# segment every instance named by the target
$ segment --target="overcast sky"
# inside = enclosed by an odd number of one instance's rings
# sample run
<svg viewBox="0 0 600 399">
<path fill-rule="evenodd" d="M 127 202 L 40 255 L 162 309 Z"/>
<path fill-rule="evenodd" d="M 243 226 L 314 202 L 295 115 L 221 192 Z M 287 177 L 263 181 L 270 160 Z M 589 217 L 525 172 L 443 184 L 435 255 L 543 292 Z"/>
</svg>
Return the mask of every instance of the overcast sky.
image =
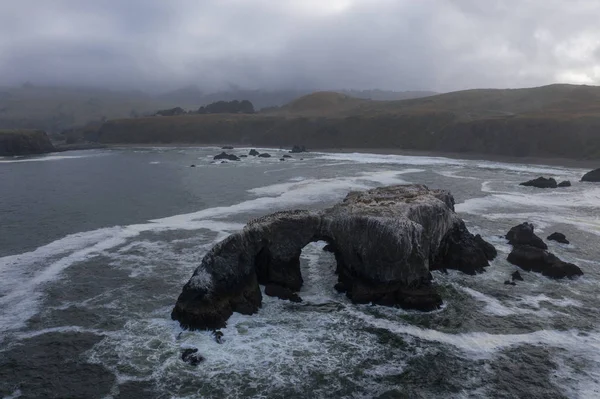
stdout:
<svg viewBox="0 0 600 399">
<path fill-rule="evenodd" d="M 600 0 L 178 0 L 1 0 L 0 5 L 0 84 L 19 84 L 29 80 L 35 84 L 81 84 L 116 88 L 167 89 L 193 84 L 208 90 L 225 88 L 232 84 L 248 88 L 358 89 L 423 90 L 447 91 L 480 87 L 524 87 L 558 82 L 600 84 Z"/>
</svg>

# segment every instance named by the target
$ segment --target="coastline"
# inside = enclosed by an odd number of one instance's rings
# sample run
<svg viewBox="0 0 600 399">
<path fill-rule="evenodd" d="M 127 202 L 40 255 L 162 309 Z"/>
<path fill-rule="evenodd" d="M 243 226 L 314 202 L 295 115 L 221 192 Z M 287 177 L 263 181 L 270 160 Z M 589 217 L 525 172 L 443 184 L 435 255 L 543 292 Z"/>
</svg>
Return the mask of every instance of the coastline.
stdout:
<svg viewBox="0 0 600 399">
<path fill-rule="evenodd" d="M 308 152 L 335 153 L 354 153 L 384 155 L 417 156 L 424 157 L 433 157 L 454 159 L 490 161 L 517 164 L 528 164 L 569 167 L 571 168 L 594 169 L 600 167 L 600 160 L 560 158 L 528 157 L 518 157 L 493 154 L 464 152 L 451 152 L 429 151 L 412 150 L 396 148 L 343 148 L 309 148 Z M 153 148 L 157 147 L 174 148 L 180 147 L 183 148 L 216 148 L 220 149 L 224 146 L 233 146 L 234 148 L 255 148 L 279 150 L 288 149 L 287 147 L 254 146 L 247 143 L 223 143 L 217 144 L 213 143 L 209 144 L 191 143 L 151 143 L 133 144 L 127 143 L 125 144 L 110 144 L 104 145 L 104 148 L 113 149 L 124 148 Z"/>
</svg>

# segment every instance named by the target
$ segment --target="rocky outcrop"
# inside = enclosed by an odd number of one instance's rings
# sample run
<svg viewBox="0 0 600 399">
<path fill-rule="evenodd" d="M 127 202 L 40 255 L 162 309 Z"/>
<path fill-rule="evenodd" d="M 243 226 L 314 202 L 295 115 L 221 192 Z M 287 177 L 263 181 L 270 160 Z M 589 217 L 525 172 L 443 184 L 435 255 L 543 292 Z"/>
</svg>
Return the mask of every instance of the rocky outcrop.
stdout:
<svg viewBox="0 0 600 399">
<path fill-rule="evenodd" d="M 40 154 L 54 152 L 55 149 L 45 132 L 40 130 L 0 130 L 0 156 L 10 156 L 27 155 Z"/>
<path fill-rule="evenodd" d="M 221 153 L 213 157 L 214 160 L 223 160 L 240 161 L 240 158 L 233 154 L 229 154 L 225 152 L 221 152 Z"/>
<path fill-rule="evenodd" d="M 553 233 L 547 237 L 547 240 L 551 240 L 556 241 L 560 243 L 567 244 L 569 244 L 569 242 L 564 234 L 557 232 L 555 232 Z"/>
<path fill-rule="evenodd" d="M 270 158 L 271 156 L 270 154 L 266 153 L 262 153 L 258 155 L 258 157 L 265 158 Z"/>
<path fill-rule="evenodd" d="M 196 366 L 205 360 L 205 358 L 198 353 L 198 349 L 196 348 L 187 348 L 182 351 L 181 359 L 185 362 L 188 363 L 193 366 Z"/>
<path fill-rule="evenodd" d="M 512 251 L 508 256 L 507 260 L 513 264 L 518 266 L 524 270 L 529 271 L 537 272 L 547 277 L 558 279 L 566 277 L 570 278 L 584 274 L 579 267 L 571 263 L 564 262 L 553 254 L 545 250 L 527 245 L 515 246 Z"/>
<path fill-rule="evenodd" d="M 252 156 L 258 156 L 260 154 L 257 150 L 253 149 L 252 148 L 249 152 L 249 155 Z"/>
<path fill-rule="evenodd" d="M 571 186 L 571 182 L 567 180 L 566 180 L 564 181 L 563 181 L 559 183 L 558 183 L 557 187 L 569 187 Z"/>
<path fill-rule="evenodd" d="M 593 170 L 585 174 L 581 179 L 582 182 L 600 182 L 600 168 Z"/>
<path fill-rule="evenodd" d="M 271 287 L 266 294 L 276 294 L 287 288 L 286 294 L 297 292 L 303 283 L 300 267 L 301 249 L 310 242 L 322 240 L 330 244 L 337 262 L 338 290 L 344 293 L 355 303 L 374 303 L 423 310 L 437 309 L 443 301 L 432 284 L 430 269 L 457 269 L 473 275 L 487 266 L 491 251 L 472 235 L 454 211 L 454 199 L 448 191 L 432 190 L 422 185 L 384 187 L 363 192 L 351 192 L 341 203 L 322 211 L 295 210 L 275 213 L 249 222 L 242 231 L 232 234 L 209 251 L 184 287 L 172 312 L 172 318 L 179 321 L 183 327 L 194 329 L 211 329 L 224 327 L 231 313 L 253 314 L 261 306 L 262 296 L 259 284 Z"/>
<path fill-rule="evenodd" d="M 291 148 L 290 153 L 296 153 L 307 152 L 306 148 L 307 147 L 303 146 L 294 145 L 292 149 Z"/>
<path fill-rule="evenodd" d="M 545 276 L 558 279 L 567 277 L 571 278 L 583 274 L 580 268 L 573 264 L 565 262 L 561 260 L 553 254 L 547 251 L 547 245 L 534 232 L 534 226 L 530 223 L 525 222 L 510 229 L 506 236 L 509 243 L 513 245 L 513 249 L 507 258 L 509 262 L 527 271 L 532 271 L 540 273 Z"/>
<path fill-rule="evenodd" d="M 509 230 L 505 237 L 511 245 L 516 246 L 523 245 L 527 245 L 545 250 L 547 246 L 540 237 L 537 236 L 534 232 L 534 228 L 533 224 L 526 222 L 514 227 Z"/>
<path fill-rule="evenodd" d="M 530 186 L 540 188 L 557 188 L 557 183 L 555 179 L 554 178 L 550 178 L 538 177 L 538 178 L 521 183 L 520 184 L 520 185 L 525 186 Z"/>
</svg>

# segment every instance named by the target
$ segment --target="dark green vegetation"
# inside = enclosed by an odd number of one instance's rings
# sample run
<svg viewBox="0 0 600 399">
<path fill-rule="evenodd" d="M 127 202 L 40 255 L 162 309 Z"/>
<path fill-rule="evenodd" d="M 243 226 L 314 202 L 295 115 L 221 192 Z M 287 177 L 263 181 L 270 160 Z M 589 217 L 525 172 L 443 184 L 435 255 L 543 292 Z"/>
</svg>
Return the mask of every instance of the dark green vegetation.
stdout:
<svg viewBox="0 0 600 399">
<path fill-rule="evenodd" d="M 54 151 L 55 149 L 45 132 L 38 130 L 0 130 L 0 156 L 10 156 L 19 155 L 38 154 L 50 152 Z"/>
<path fill-rule="evenodd" d="M 600 157 L 600 88 L 591 86 L 553 85 L 528 89 L 484 89 L 455 92 L 422 98 L 397 101 L 378 101 L 358 99 L 346 95 L 330 92 L 315 93 L 295 100 L 283 107 L 251 115 L 189 115 L 167 118 L 143 118 L 108 121 L 99 129 L 99 141 L 106 143 L 229 143 L 274 146 L 290 146 L 300 142 L 310 148 L 393 148 L 432 151 L 486 153 L 510 156 L 529 156 L 589 159 Z"/>
</svg>

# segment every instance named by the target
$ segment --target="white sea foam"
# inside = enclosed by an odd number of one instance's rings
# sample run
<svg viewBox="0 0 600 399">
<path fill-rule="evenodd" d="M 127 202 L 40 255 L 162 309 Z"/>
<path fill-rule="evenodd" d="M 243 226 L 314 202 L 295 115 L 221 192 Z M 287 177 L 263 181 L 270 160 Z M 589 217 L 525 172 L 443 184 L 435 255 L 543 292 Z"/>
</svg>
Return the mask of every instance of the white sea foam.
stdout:
<svg viewBox="0 0 600 399">
<path fill-rule="evenodd" d="M 15 158 L 8 158 L 0 159 L 0 163 L 12 163 L 35 162 L 58 161 L 60 160 L 73 159 L 83 158 L 93 156 L 99 154 L 88 154 L 86 155 L 51 155 L 32 158 L 23 158 L 19 157 Z"/>
<path fill-rule="evenodd" d="M 387 164 L 410 165 L 422 166 L 431 165 L 464 165 L 467 161 L 453 159 L 441 157 L 409 156 L 399 155 L 370 154 L 369 153 L 318 153 L 318 159 L 345 161 L 351 161 L 364 164 Z"/>
<path fill-rule="evenodd" d="M 538 317 L 552 317 L 554 313 L 542 307 L 541 303 L 546 302 L 558 307 L 582 307 L 581 302 L 568 298 L 554 299 L 542 294 L 534 296 L 526 295 L 511 298 L 510 300 L 501 301 L 491 296 L 467 287 L 455 286 L 467 293 L 475 299 L 486 304 L 483 313 L 496 316 L 507 316 L 519 314 L 532 314 Z"/>
</svg>

